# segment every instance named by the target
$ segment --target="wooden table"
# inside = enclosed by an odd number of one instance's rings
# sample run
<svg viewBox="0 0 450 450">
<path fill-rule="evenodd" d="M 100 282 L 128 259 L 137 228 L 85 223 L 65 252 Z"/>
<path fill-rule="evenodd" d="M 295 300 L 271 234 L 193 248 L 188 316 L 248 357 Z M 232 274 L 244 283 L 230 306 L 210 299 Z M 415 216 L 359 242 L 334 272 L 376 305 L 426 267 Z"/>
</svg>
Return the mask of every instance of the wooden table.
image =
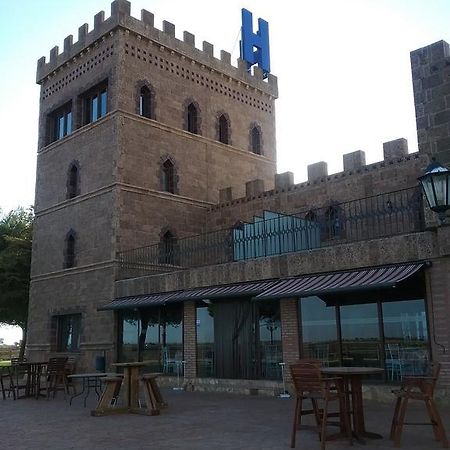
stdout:
<svg viewBox="0 0 450 450">
<path fill-rule="evenodd" d="M 149 390 L 152 398 L 160 400 L 152 404 L 146 404 L 145 408 L 140 407 L 139 396 L 139 386 L 140 384 L 139 369 L 144 366 L 149 365 L 149 361 L 117 363 L 111 365 L 124 369 L 123 380 L 118 380 L 115 374 L 111 379 L 111 383 L 118 383 L 119 389 L 123 390 L 124 407 L 119 407 L 111 406 L 112 401 L 119 394 L 118 389 L 106 388 L 101 398 L 97 407 L 91 414 L 95 416 L 101 416 L 110 414 L 129 413 L 134 413 L 148 415 L 156 415 L 160 412 L 159 408 L 166 405 L 162 400 L 161 394 L 155 380 L 160 374 L 151 374 L 151 380 L 144 388 Z M 110 381 L 110 377 L 104 378 L 106 382 Z"/>
<path fill-rule="evenodd" d="M 20 362 L 16 365 L 12 366 L 13 375 L 14 377 L 14 369 L 25 368 L 27 376 L 26 381 L 25 390 L 25 394 L 21 396 L 18 395 L 17 398 L 35 397 L 37 400 L 40 396 L 44 396 L 41 393 L 41 377 L 43 369 L 48 363 L 47 361 L 37 361 L 33 362 L 26 361 Z M 17 380 L 17 376 L 14 381 L 15 383 Z"/>
<path fill-rule="evenodd" d="M 362 391 L 362 378 L 366 375 L 382 373 L 383 369 L 375 367 L 325 367 L 321 370 L 324 375 L 329 375 L 342 377 L 344 380 L 347 406 L 352 406 L 347 410 L 351 411 L 352 417 L 353 433 L 358 442 L 365 443 L 365 438 L 374 439 L 380 439 L 383 437 L 376 433 L 366 431 L 365 426 Z"/>
<path fill-rule="evenodd" d="M 70 399 L 69 405 L 71 405 L 73 399 L 85 393 L 84 400 L 84 407 L 86 407 L 86 401 L 89 395 L 91 388 L 93 388 L 96 394 L 98 399 L 100 399 L 101 391 L 101 378 L 108 376 L 107 373 L 97 373 L 82 373 L 69 375 L 68 378 L 75 381 L 75 380 L 80 379 L 82 380 L 82 388 L 81 392 L 74 394 Z"/>
</svg>

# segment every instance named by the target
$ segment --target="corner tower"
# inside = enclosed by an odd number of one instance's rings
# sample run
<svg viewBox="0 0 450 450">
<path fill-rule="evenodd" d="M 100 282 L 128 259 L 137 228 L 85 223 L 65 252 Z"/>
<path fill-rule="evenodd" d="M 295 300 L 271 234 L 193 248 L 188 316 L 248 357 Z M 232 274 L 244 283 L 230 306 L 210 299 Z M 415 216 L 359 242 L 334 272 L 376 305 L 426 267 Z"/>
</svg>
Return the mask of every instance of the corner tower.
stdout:
<svg viewBox="0 0 450 450">
<path fill-rule="evenodd" d="M 238 67 L 231 66 L 231 54 L 222 51 L 218 60 L 210 43 L 203 42 L 201 51 L 195 47 L 195 36 L 185 30 L 182 40 L 175 38 L 175 25 L 164 21 L 162 30 L 155 29 L 153 14 L 142 9 L 140 21 L 130 16 L 130 2 L 117 0 L 111 4 L 111 16 L 106 19 L 103 10 L 94 17 L 94 30 L 89 32 L 87 24 L 80 26 L 76 43 L 71 35 L 65 39 L 63 53 L 56 47 L 51 50 L 48 63 L 43 57 L 38 61 L 37 82 L 41 85 L 38 152 L 30 309 L 30 323 L 27 350 L 33 358 L 41 358 L 51 352 L 79 355 L 81 366 L 91 367 L 93 356 L 105 351 L 109 359 L 114 359 L 116 346 L 113 316 L 95 309 L 113 297 L 117 252 L 163 241 L 166 236 L 182 237 L 204 232 L 207 208 L 218 202 L 220 189 L 231 186 L 238 194 L 248 180 L 264 180 L 266 189 L 271 189 L 276 166 L 274 104 L 277 94 L 277 79 L 271 75 L 264 81 L 262 71 L 256 67 L 250 75 L 243 61 L 238 61 Z"/>
</svg>

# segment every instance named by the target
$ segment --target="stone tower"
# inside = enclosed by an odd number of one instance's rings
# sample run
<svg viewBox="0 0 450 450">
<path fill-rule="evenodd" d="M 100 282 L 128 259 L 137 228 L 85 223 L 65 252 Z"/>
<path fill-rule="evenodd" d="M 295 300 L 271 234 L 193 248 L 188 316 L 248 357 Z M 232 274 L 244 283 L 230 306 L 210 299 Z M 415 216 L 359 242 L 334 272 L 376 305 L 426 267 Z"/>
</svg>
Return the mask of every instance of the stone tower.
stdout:
<svg viewBox="0 0 450 450">
<path fill-rule="evenodd" d="M 179 238 L 204 232 L 207 208 L 226 195 L 225 187 L 232 187 L 235 194 L 242 195 L 246 180 L 256 180 L 267 189 L 272 189 L 276 165 L 274 103 L 277 96 L 277 80 L 272 74 L 264 81 L 262 71 L 256 68 L 250 74 L 242 60 L 234 67 L 229 53 L 221 51 L 219 60 L 214 55 L 213 45 L 204 41 L 201 50 L 195 47 L 195 35 L 185 31 L 182 40 L 175 38 L 175 25 L 164 21 L 162 30 L 155 29 L 153 14 L 142 9 L 140 21 L 130 16 L 130 3 L 125 0 L 115 0 L 111 6 L 111 16 L 106 19 L 103 10 L 94 17 L 94 30 L 89 32 L 87 23 L 79 27 L 77 43 L 69 35 L 65 40 L 62 54 L 56 46 L 51 50 L 49 63 L 43 57 L 38 61 L 37 82 L 41 87 L 33 252 L 27 352 L 31 358 L 40 359 L 54 352 L 77 354 L 81 367 L 92 367 L 94 356 L 105 352 L 109 361 L 116 358 L 115 325 L 113 313 L 97 312 L 97 306 L 113 298 L 117 252 L 159 242 L 167 236 Z"/>
</svg>

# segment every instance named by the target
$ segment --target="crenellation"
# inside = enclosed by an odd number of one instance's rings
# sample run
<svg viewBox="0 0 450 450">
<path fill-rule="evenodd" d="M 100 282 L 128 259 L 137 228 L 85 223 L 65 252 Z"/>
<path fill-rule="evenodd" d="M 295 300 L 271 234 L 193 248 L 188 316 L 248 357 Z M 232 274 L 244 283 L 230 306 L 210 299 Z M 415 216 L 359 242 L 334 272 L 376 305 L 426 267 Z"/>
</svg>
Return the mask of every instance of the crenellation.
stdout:
<svg viewBox="0 0 450 450">
<path fill-rule="evenodd" d="M 59 54 L 59 48 L 57 45 L 50 50 L 50 63 L 54 63 L 57 59 Z"/>
<path fill-rule="evenodd" d="M 394 140 L 383 143 L 383 150 L 384 160 L 395 158 L 401 158 L 405 157 L 408 153 L 408 141 L 404 138 L 400 138 L 395 140 Z"/>
<path fill-rule="evenodd" d="M 154 15 L 145 9 L 141 10 L 141 19 L 136 19 L 130 15 L 131 5 L 127 0 L 114 0 L 111 5 L 111 16 L 105 20 L 104 10 L 94 16 L 94 29 L 89 32 L 87 24 L 82 25 L 78 31 L 78 41 L 73 44 L 73 39 L 65 41 L 64 52 L 57 55 L 47 63 L 40 61 L 37 68 L 37 82 L 40 83 L 50 74 L 90 46 L 103 36 L 114 31 L 118 27 L 125 29 L 128 33 L 132 32 L 144 39 L 148 39 L 164 49 L 168 48 L 177 53 L 182 57 L 196 61 L 210 70 L 220 72 L 225 76 L 240 82 L 247 83 L 274 98 L 278 96 L 277 83 L 277 78 L 269 74 L 266 81 L 257 68 L 253 75 L 248 71 L 247 63 L 238 59 L 237 68 L 231 64 L 231 55 L 227 52 L 221 52 L 220 59 L 214 58 L 214 46 L 205 40 L 202 50 L 195 48 L 195 36 L 185 31 L 182 41 L 175 37 L 175 25 L 167 21 L 163 21 L 163 31 L 154 28 Z"/>
<path fill-rule="evenodd" d="M 214 46 L 210 43 L 206 41 L 203 41 L 202 48 L 204 53 L 210 57 L 214 57 Z"/>
<path fill-rule="evenodd" d="M 94 28 L 98 28 L 105 20 L 105 13 L 103 10 L 99 12 L 94 16 Z"/>
<path fill-rule="evenodd" d="M 320 179 L 325 178 L 328 176 L 328 166 L 326 162 L 325 161 L 321 161 L 308 165 L 307 167 L 308 181 L 312 182 Z"/>
<path fill-rule="evenodd" d="M 141 21 L 146 25 L 151 26 L 149 27 L 154 27 L 154 14 L 144 9 L 142 9 L 141 12 Z"/>
<path fill-rule="evenodd" d="M 64 52 L 66 53 L 70 52 L 70 50 L 73 44 L 73 35 L 68 35 L 64 40 Z"/>
<path fill-rule="evenodd" d="M 253 75 L 256 79 L 261 80 L 263 80 L 264 76 L 264 73 L 262 69 L 256 66 L 253 66 Z"/>
<path fill-rule="evenodd" d="M 344 171 L 351 171 L 359 169 L 366 165 L 366 157 L 365 152 L 361 150 L 358 150 L 353 152 L 349 153 L 343 155 L 343 165 Z"/>
<path fill-rule="evenodd" d="M 294 176 L 293 172 L 288 171 L 288 172 L 281 173 L 279 174 L 275 174 L 275 190 L 286 190 L 288 189 L 294 185 Z"/>
<path fill-rule="evenodd" d="M 187 31 L 184 31 L 183 34 L 183 42 L 193 47 L 195 47 L 195 35 Z"/>
<path fill-rule="evenodd" d="M 174 37 L 175 37 L 175 25 L 172 23 L 165 20 L 163 22 L 163 30 L 161 30 L 169 36 Z"/>
</svg>

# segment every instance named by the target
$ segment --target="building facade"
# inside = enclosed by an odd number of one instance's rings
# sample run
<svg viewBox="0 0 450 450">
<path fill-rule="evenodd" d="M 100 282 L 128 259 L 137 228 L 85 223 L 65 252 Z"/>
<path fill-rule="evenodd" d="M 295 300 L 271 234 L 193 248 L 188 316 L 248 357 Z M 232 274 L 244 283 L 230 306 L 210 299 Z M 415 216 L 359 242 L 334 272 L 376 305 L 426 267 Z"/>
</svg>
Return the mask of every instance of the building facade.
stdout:
<svg viewBox="0 0 450 450">
<path fill-rule="evenodd" d="M 184 32 L 182 41 L 175 38 L 175 25 L 163 21 L 163 31 L 154 28 L 153 15 L 143 9 L 140 21 L 130 16 L 130 4 L 123 0 L 113 1 L 109 19 L 102 11 L 96 15 L 92 32 L 83 24 L 75 44 L 71 35 L 65 39 L 63 53 L 55 46 L 47 63 L 43 57 L 38 63 L 37 81 L 41 86 L 40 116 L 29 333 L 26 351 L 32 359 L 55 353 L 75 355 L 81 368 L 92 367 L 95 356 L 105 354 L 107 365 L 118 360 L 146 360 L 150 368 L 171 374 L 182 370 L 193 387 L 204 379 L 225 380 L 280 380 L 282 366 L 302 357 L 317 357 L 328 365 L 373 365 L 385 368 L 384 380 L 397 382 L 405 373 L 424 371 L 431 360 L 441 362 L 441 386 L 450 387 L 449 333 L 447 324 L 450 313 L 450 228 L 439 225 L 423 200 L 416 181 L 434 155 L 442 164 L 450 164 L 449 47 L 442 41 L 411 53 L 419 145 L 419 152 L 409 154 L 405 138 L 383 143 L 384 161 L 367 165 L 362 150 L 344 155 L 344 172 L 328 175 L 325 161 L 308 166 L 308 182 L 294 185 L 292 173 L 276 174 L 275 127 L 276 78 L 255 67 L 250 74 L 244 61 L 232 66 L 228 52 L 215 59 L 213 46 L 205 41 L 200 51 L 191 32 Z"/>
</svg>

